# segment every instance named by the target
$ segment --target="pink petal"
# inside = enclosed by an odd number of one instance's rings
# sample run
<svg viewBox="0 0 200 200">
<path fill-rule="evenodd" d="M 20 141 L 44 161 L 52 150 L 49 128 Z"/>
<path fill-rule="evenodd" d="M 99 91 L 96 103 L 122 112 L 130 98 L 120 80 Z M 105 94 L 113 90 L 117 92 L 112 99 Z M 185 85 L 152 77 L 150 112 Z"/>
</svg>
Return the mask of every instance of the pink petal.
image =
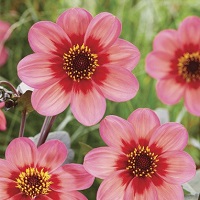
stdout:
<svg viewBox="0 0 200 200">
<path fill-rule="evenodd" d="M 134 126 L 134 130 L 139 140 L 146 140 L 147 143 L 143 144 L 142 143 L 142 141 L 138 142 L 141 144 L 139 145 L 148 145 L 148 142 L 154 130 L 160 126 L 160 122 L 159 119 L 155 113 L 151 110 L 147 108 L 141 109 L 143 108 L 138 108 L 140 109 L 137 109 L 133 112 L 131 114 L 128 118 L 128 121 Z"/>
<path fill-rule="evenodd" d="M 37 167 L 42 167 L 49 171 L 50 172 L 56 169 L 61 166 L 64 162 L 67 156 L 67 150 L 65 144 L 58 140 L 50 140 L 38 147 L 38 160 Z"/>
<path fill-rule="evenodd" d="M 177 35 L 177 31 L 175 30 L 164 30 L 157 34 L 157 35 L 154 40 L 153 45 L 154 52 L 155 51 L 159 51 L 166 52 L 168 54 L 173 56 L 178 49 L 180 48 L 179 45 Z"/>
<path fill-rule="evenodd" d="M 152 184 L 151 179 L 145 178 L 134 178 L 129 184 L 125 191 L 125 193 L 124 200 L 158 200 L 156 189 L 154 185 Z"/>
<path fill-rule="evenodd" d="M 71 8 L 62 13 L 57 20 L 57 22 L 56 22 L 67 34 L 71 40 L 72 42 L 72 44 L 77 44 L 82 45 L 83 43 L 84 36 L 88 26 L 92 18 L 91 14 L 87 11 L 83 9 L 79 8 Z"/>
<path fill-rule="evenodd" d="M 34 52 L 53 53 L 57 55 L 61 56 L 68 51 L 71 46 L 71 42 L 67 35 L 64 31 L 59 25 L 49 21 L 42 21 L 35 23 L 30 29 L 28 35 L 29 42 L 31 47 Z"/>
<path fill-rule="evenodd" d="M 8 146 L 5 153 L 6 160 L 8 161 L 19 168 L 19 169 L 24 167 L 25 166 L 33 166 L 37 159 L 37 149 L 35 145 L 32 140 L 29 139 L 24 137 L 20 137 L 22 138 L 17 138 L 12 140 Z"/>
<path fill-rule="evenodd" d="M 51 198 L 45 195 L 40 195 L 36 197 L 35 196 L 34 200 L 53 200 L 53 198 Z M 55 200 L 59 200 L 59 198 L 58 198 Z"/>
<path fill-rule="evenodd" d="M 59 57 L 52 54 L 40 53 L 35 53 L 30 55 L 29 55 L 24 58 L 19 62 L 17 67 L 18 69 L 18 75 L 21 80 L 31 87 L 39 89 L 41 88 L 45 88 L 52 85 L 53 83 L 57 82 L 63 78 L 67 76 L 62 66 L 63 66 L 63 59 Z"/>
<path fill-rule="evenodd" d="M 24 195 L 21 193 L 17 194 L 16 195 L 9 198 L 9 200 L 33 200 L 28 196 Z M 43 200 L 48 200 L 46 198 Z"/>
<path fill-rule="evenodd" d="M 86 126 L 90 126 L 95 124 L 98 123 L 103 116 L 105 112 L 106 107 L 106 103 L 105 99 L 99 91 L 97 91 L 90 81 L 85 80 L 87 81 L 82 80 L 80 83 L 76 83 L 74 87 L 74 89 L 71 102 L 71 109 L 73 114 L 77 120 L 81 123 Z"/>
<path fill-rule="evenodd" d="M 116 170 L 116 168 L 115 164 L 119 156 L 119 153 L 118 153 L 113 149 L 109 147 L 101 147 L 93 149 L 89 152 L 89 154 L 88 152 L 84 158 L 84 164 L 83 162 L 84 167 L 88 172 L 94 176 L 99 178 L 104 179 L 110 175 L 110 174 Z"/>
<path fill-rule="evenodd" d="M 98 55 L 99 57 L 105 55 L 103 54 L 108 54 L 108 63 L 106 63 L 107 68 L 108 67 L 112 66 L 117 68 L 122 67 L 127 69 L 131 71 L 132 70 L 133 70 L 138 63 L 140 58 L 140 53 L 137 47 L 135 46 L 131 43 L 125 40 L 119 38 L 109 49 L 104 52 L 103 51 L 101 56 L 101 54 Z M 103 60 L 102 62 L 104 62 Z"/>
<path fill-rule="evenodd" d="M 8 58 L 8 50 L 2 46 L 1 45 L 0 43 L 0 66 L 4 65 L 6 62 Z"/>
<path fill-rule="evenodd" d="M 158 79 L 165 78 L 169 74 L 171 70 L 170 65 L 171 67 L 171 61 L 173 57 L 169 54 L 162 52 L 158 51 L 154 51 L 150 53 L 146 56 L 146 64 L 145 69 L 148 74 L 154 78 Z"/>
<path fill-rule="evenodd" d="M 106 116 L 100 123 L 99 131 L 102 138 L 107 145 L 115 148 L 119 150 L 123 150 L 122 149 L 127 147 L 127 143 L 128 145 L 130 143 L 133 149 L 135 147 L 138 141 L 137 140 L 137 136 L 136 136 L 132 125 L 127 121 L 117 116 L 113 116 L 115 115 L 111 116 Z"/>
<path fill-rule="evenodd" d="M 69 191 L 71 192 L 66 191 L 62 193 L 58 192 L 51 191 L 48 195 L 52 200 L 87 200 L 87 198 L 81 193 L 77 191 Z M 37 198 L 36 200 L 38 200 Z M 43 200 L 42 198 L 41 200 Z"/>
<path fill-rule="evenodd" d="M 122 183 L 122 179 L 120 177 L 120 172 L 116 173 L 114 173 L 104 180 L 101 184 L 97 192 L 97 200 L 121 200 L 123 199 L 126 185 Z"/>
<path fill-rule="evenodd" d="M 79 164 L 68 164 L 64 165 L 55 171 L 53 172 L 51 180 L 57 184 L 52 184 L 51 187 L 53 190 L 61 192 L 79 190 L 83 190 L 88 188 L 93 184 L 94 178 L 91 174 L 90 174 L 84 169 L 83 165 Z"/>
<path fill-rule="evenodd" d="M 188 87 L 185 92 L 184 96 L 185 100 L 185 107 L 187 108 L 188 112 L 189 112 L 197 116 L 200 116 L 200 105 L 199 101 L 200 97 L 200 88 L 192 88 Z"/>
<path fill-rule="evenodd" d="M 97 15 L 97 16 L 92 19 L 89 25 L 85 35 L 84 42 L 88 47 L 92 49 L 92 52 L 97 53 L 101 52 L 102 50 L 111 46 L 116 41 L 120 34 L 121 30 L 121 24 L 119 20 L 116 17 L 109 13 L 104 12 Z"/>
<path fill-rule="evenodd" d="M 71 98 L 72 81 L 68 80 L 67 81 L 67 78 L 62 80 L 58 83 L 56 83 L 46 88 L 42 89 L 34 90 L 32 94 L 32 100 L 31 98 L 32 104 L 33 106 L 36 111 L 42 115 L 47 116 L 53 116 L 58 114 L 62 112 L 66 109 L 70 102 Z"/>
<path fill-rule="evenodd" d="M 16 183 L 12 180 L 6 178 L 2 178 L 1 176 L 0 181 L 0 198 L 1 200 L 5 200 L 9 199 L 10 200 L 12 197 L 13 196 L 19 193 L 19 189 L 16 188 Z"/>
<path fill-rule="evenodd" d="M 0 109 L 0 131 L 5 131 L 6 129 L 6 119 L 4 114 Z"/>
<path fill-rule="evenodd" d="M 137 80 L 133 74 L 129 71 L 120 67 L 119 68 L 113 67 L 98 67 L 98 69 L 96 69 L 96 75 L 93 76 L 93 79 L 101 90 L 104 96 L 108 99 L 112 101 L 119 102 L 126 101 L 132 99 L 137 93 L 139 88 L 139 84 Z M 107 73 L 105 79 L 101 81 L 103 82 L 99 82 L 98 75 L 103 76 L 101 75 L 106 71 Z"/>
<path fill-rule="evenodd" d="M 186 18 L 185 18 L 180 25 L 178 31 L 178 36 L 180 43 L 183 46 L 187 44 L 191 44 L 191 43 L 195 45 L 199 45 L 200 41 L 200 18 L 195 16 L 190 16 Z"/>
<path fill-rule="evenodd" d="M 169 122 L 160 126 L 152 136 L 149 142 L 149 147 L 151 148 L 155 148 L 153 147 L 160 149 L 159 153 L 168 151 L 183 150 L 187 144 L 188 140 L 188 134 L 186 129 L 185 128 L 185 127 L 178 123 L 173 122 Z"/>
<path fill-rule="evenodd" d="M 181 151 L 168 151 L 159 156 L 158 159 L 159 159 L 157 169 L 157 174 L 164 180 L 169 183 L 174 184 L 182 184 L 192 179 L 194 176 L 196 172 L 196 166 L 191 156 L 185 152 Z"/>
<path fill-rule="evenodd" d="M 1 167 L 0 174 L 0 179 L 3 178 L 11 178 L 13 174 L 13 172 L 20 173 L 19 169 L 12 165 L 9 161 L 2 159 L 0 159 L 0 169 Z"/>
<path fill-rule="evenodd" d="M 156 187 L 157 194 L 158 196 L 158 200 L 160 199 L 169 200 L 174 200 L 174 199 L 178 200 L 182 200 L 184 199 L 183 190 L 181 186 L 180 185 L 170 184 L 164 181 L 158 177 L 156 176 L 154 176 L 152 180 L 152 181 Z"/>
<path fill-rule="evenodd" d="M 185 90 L 185 86 L 183 84 L 179 83 L 175 80 L 175 76 L 174 78 L 173 76 L 162 80 L 159 80 L 156 86 L 157 96 L 158 94 L 159 99 L 166 104 L 170 105 L 178 103 L 183 96 Z"/>
</svg>

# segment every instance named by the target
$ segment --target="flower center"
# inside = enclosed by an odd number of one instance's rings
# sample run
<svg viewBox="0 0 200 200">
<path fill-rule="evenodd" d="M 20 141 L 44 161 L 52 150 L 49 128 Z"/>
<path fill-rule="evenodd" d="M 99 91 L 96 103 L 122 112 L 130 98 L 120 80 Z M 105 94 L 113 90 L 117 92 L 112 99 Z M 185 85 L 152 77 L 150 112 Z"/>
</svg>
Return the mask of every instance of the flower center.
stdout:
<svg viewBox="0 0 200 200">
<path fill-rule="evenodd" d="M 186 53 L 181 57 L 180 57 L 178 61 L 179 61 L 178 66 L 178 71 L 179 75 L 181 75 L 186 81 L 187 82 L 196 82 L 194 81 L 200 80 L 200 53 L 198 52 L 194 52 L 196 53 Z"/>
<path fill-rule="evenodd" d="M 16 188 L 18 188 L 22 191 L 21 192 L 30 197 L 33 198 L 40 194 L 44 195 L 48 194 L 51 190 L 49 188 L 50 186 L 53 182 L 49 180 L 51 176 L 48 172 L 44 172 L 43 169 L 40 171 L 39 171 L 35 168 L 27 168 L 25 171 L 20 173 L 18 178 L 16 178 Z"/>
<path fill-rule="evenodd" d="M 142 146 L 141 148 L 140 144 L 137 148 L 134 148 L 134 150 L 128 154 L 127 155 L 128 160 L 126 169 L 131 171 L 132 174 L 137 177 L 152 177 L 150 176 L 156 172 L 157 163 L 159 161 L 157 158 L 158 155 L 156 155 L 150 151 L 149 147 L 148 146 L 146 147 Z"/>
<path fill-rule="evenodd" d="M 96 67 L 99 66 L 98 63 L 97 54 L 92 54 L 90 48 L 89 48 L 83 44 L 84 45 L 80 46 L 77 44 L 78 45 L 73 45 L 73 47 L 69 49 L 69 51 L 68 53 L 64 53 L 63 57 L 64 61 L 63 68 L 66 72 L 70 78 L 71 78 L 75 81 L 79 81 L 78 82 L 83 79 L 90 79 L 92 75 L 93 74 L 94 74 Z"/>
</svg>

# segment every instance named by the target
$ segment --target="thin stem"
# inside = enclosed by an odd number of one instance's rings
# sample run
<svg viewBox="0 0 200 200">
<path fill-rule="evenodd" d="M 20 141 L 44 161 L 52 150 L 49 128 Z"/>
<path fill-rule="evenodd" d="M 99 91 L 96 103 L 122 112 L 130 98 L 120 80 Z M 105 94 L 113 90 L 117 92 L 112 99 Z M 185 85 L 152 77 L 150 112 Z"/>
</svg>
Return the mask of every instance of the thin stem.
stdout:
<svg viewBox="0 0 200 200">
<path fill-rule="evenodd" d="M 41 145 L 45 142 L 50 131 L 52 126 L 53 126 L 53 124 L 56 118 L 56 116 L 49 116 L 51 117 L 46 117 L 44 122 L 40 133 L 40 137 L 37 145 L 39 147 Z"/>
<path fill-rule="evenodd" d="M 27 113 L 25 109 L 23 112 L 22 110 L 22 115 L 20 127 L 19 133 L 19 137 L 23 137 L 24 135 L 25 125 L 26 123 Z"/>
<path fill-rule="evenodd" d="M 180 123 L 182 120 L 186 112 L 186 110 L 184 106 L 183 106 L 181 111 L 179 113 L 176 119 L 176 122 Z"/>
<path fill-rule="evenodd" d="M 1 84 L 6 85 L 12 90 L 12 92 L 18 96 L 19 96 L 19 95 L 16 89 L 15 88 L 10 82 L 6 81 L 0 81 L 0 85 L 3 85 Z"/>
</svg>

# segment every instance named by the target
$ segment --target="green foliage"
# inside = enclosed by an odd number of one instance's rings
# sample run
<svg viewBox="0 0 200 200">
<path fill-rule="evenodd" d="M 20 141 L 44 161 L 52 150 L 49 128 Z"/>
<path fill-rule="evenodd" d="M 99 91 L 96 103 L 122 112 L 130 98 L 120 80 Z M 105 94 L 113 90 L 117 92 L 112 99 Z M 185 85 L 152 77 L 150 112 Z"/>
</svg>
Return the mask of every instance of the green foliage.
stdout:
<svg viewBox="0 0 200 200">
<path fill-rule="evenodd" d="M 60 0 L 56 1 L 52 0 L 47 0 L 43 1 L 37 0 L 0 0 L 0 19 L 12 23 L 12 33 L 9 39 L 5 44 L 9 50 L 10 54 L 7 63 L 0 70 L 0 80 L 8 80 L 15 86 L 19 85 L 20 81 L 17 75 L 17 71 L 16 67 L 19 61 L 25 56 L 32 53 L 31 49 L 28 42 L 28 32 L 31 26 L 36 22 L 42 20 L 56 21 L 57 17 L 65 10 L 72 7 L 82 7 L 89 11 L 93 16 L 101 12 L 110 12 L 118 17 L 121 21 L 123 26 L 121 36 L 121 38 L 126 39 L 138 47 L 141 53 L 141 58 L 139 64 L 133 71 L 140 83 L 140 88 L 136 97 L 128 102 L 118 103 L 107 101 L 107 106 L 106 115 L 114 114 L 126 119 L 132 111 L 140 107 L 147 107 L 153 109 L 160 107 L 168 108 L 170 115 L 170 121 L 175 121 L 183 106 L 183 102 L 173 106 L 168 107 L 160 102 L 156 95 L 155 88 L 155 81 L 146 74 L 144 69 L 146 56 L 152 49 L 152 42 L 156 34 L 163 29 L 176 29 L 181 21 L 186 17 L 190 15 L 195 15 L 200 16 L 200 0 L 134 0 L 99 0 L 95 1 L 89 0 L 72 0 L 74 1 Z M 68 132 L 72 138 L 72 147 L 75 151 L 75 157 L 74 162 L 82 163 L 83 159 L 84 153 L 91 148 L 95 148 L 104 144 L 99 135 L 98 126 L 90 127 L 84 127 L 72 118 L 65 123 L 64 130 Z M 11 110 L 5 112 L 7 119 L 7 131 L 0 133 L 0 155 L 4 158 L 4 153 L 7 145 L 13 138 L 18 136 L 21 116 L 19 109 Z M 194 116 L 186 112 L 181 122 L 187 129 L 190 137 L 196 138 L 200 142 L 200 118 Z M 35 112 L 31 112 L 28 117 L 25 129 L 25 136 L 34 136 L 40 131 L 44 118 Z M 200 159 L 199 150 L 194 147 L 188 146 L 186 149 L 194 158 L 198 167 L 200 167 Z M 99 184 L 99 180 L 96 180 L 92 189 L 89 189 L 83 193 L 90 199 L 95 199 L 95 194 Z M 52 130 L 56 130 L 66 118 L 66 113 L 70 113 L 69 109 L 58 116 Z"/>
</svg>

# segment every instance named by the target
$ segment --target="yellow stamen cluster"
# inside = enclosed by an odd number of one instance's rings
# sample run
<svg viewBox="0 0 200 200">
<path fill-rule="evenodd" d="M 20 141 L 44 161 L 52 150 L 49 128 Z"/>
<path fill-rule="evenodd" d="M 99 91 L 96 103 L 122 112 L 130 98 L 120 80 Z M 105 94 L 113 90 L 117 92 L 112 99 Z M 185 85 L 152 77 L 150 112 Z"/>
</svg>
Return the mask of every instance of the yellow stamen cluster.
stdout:
<svg viewBox="0 0 200 200">
<path fill-rule="evenodd" d="M 78 82 L 83 79 L 90 79 L 92 75 L 93 75 L 95 71 L 97 66 L 99 66 L 98 63 L 97 54 L 95 54 L 91 53 L 91 49 L 83 44 L 81 46 L 77 44 L 70 48 L 68 53 L 64 53 L 63 57 L 64 61 L 63 68 L 66 72 L 70 78 L 71 78 L 75 81 L 79 81 Z"/>
<path fill-rule="evenodd" d="M 132 174 L 137 177 L 150 177 L 156 172 L 157 162 L 160 160 L 156 158 L 159 156 L 151 152 L 148 146 L 146 147 L 138 145 L 138 147 L 136 148 L 134 148 L 134 150 L 128 154 L 127 155 L 128 160 L 126 169 L 131 171 Z"/>
<path fill-rule="evenodd" d="M 51 191 L 49 187 L 53 182 L 49 180 L 51 177 L 51 176 L 48 172 L 44 172 L 44 170 L 43 169 L 39 171 L 35 168 L 30 168 L 32 167 L 28 168 L 23 172 L 20 173 L 18 178 L 16 178 L 16 188 L 19 188 L 21 192 L 30 197 L 33 198 L 40 194 L 45 195 L 49 193 Z"/>
<path fill-rule="evenodd" d="M 178 61 L 179 61 L 178 66 L 178 74 L 181 75 L 186 82 L 194 82 L 200 80 L 200 52 L 196 52 L 194 53 L 186 53 L 181 57 L 180 57 Z"/>
</svg>

